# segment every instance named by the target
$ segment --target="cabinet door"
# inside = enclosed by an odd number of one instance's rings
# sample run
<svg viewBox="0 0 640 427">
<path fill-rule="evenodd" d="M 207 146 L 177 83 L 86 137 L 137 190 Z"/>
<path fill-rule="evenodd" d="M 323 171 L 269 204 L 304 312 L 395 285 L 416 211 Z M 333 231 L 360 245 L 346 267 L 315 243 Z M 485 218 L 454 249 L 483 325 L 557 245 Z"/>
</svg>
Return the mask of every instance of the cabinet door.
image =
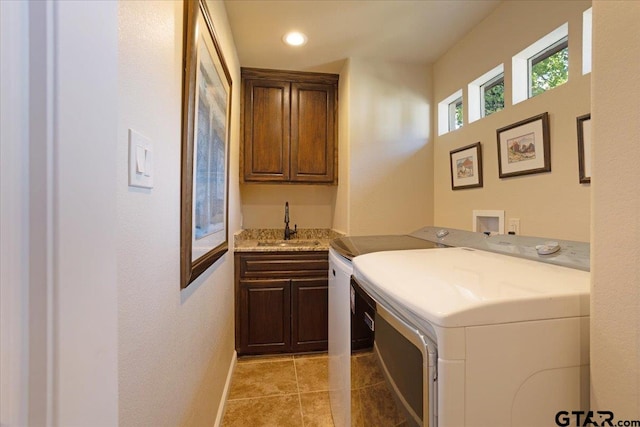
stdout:
<svg viewBox="0 0 640 427">
<path fill-rule="evenodd" d="M 274 352 L 285 352 L 290 350 L 291 336 L 290 319 L 291 315 L 290 306 L 290 281 L 286 279 L 240 281 L 239 303 L 237 307 L 239 311 L 237 318 L 239 322 L 240 342 L 237 350 L 239 354 L 258 354 Z"/>
<path fill-rule="evenodd" d="M 291 181 L 308 182 L 336 183 L 335 166 L 335 143 L 336 137 L 335 128 L 336 87 L 330 84 L 292 83 L 291 92 Z"/>
<path fill-rule="evenodd" d="M 286 81 L 252 79 L 246 79 L 244 89 L 244 112 L 243 116 L 244 142 L 243 148 L 244 166 L 244 180 L 269 182 L 278 181 L 289 181 L 290 174 L 290 83 Z"/>
<path fill-rule="evenodd" d="M 328 277 L 308 279 L 291 279 L 292 332 L 291 345 L 293 351 L 314 351 L 327 350 L 328 344 Z"/>
</svg>

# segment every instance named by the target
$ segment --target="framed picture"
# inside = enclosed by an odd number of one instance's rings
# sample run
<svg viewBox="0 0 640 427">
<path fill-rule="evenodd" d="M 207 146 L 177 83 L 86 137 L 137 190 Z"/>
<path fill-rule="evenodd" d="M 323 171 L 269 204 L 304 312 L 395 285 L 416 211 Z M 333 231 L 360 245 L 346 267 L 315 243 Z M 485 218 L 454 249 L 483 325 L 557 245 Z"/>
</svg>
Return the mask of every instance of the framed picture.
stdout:
<svg viewBox="0 0 640 427">
<path fill-rule="evenodd" d="M 182 136 L 181 211 L 181 289 L 187 286 L 228 251 L 228 155 L 232 80 L 214 31 L 209 12 L 204 0 L 184 1 L 184 58 L 182 108 Z"/>
<path fill-rule="evenodd" d="M 481 143 L 479 142 L 451 151 L 450 154 L 451 180 L 452 190 L 481 187 L 483 186 Z"/>
<path fill-rule="evenodd" d="M 497 130 L 499 177 L 503 178 L 551 171 L 550 150 L 549 121 L 548 112 L 544 113 Z"/>
<path fill-rule="evenodd" d="M 577 118 L 578 155 L 579 165 L 579 183 L 591 183 L 591 132 L 590 113 Z"/>
</svg>

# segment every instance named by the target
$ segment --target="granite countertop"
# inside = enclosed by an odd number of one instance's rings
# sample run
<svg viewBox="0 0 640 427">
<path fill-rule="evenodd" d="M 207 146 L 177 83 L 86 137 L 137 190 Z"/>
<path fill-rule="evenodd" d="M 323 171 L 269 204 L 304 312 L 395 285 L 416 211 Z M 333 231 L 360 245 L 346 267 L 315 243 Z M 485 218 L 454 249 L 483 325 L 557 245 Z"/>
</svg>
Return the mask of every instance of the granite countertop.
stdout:
<svg viewBox="0 0 640 427">
<path fill-rule="evenodd" d="M 330 241 L 336 238 L 343 236 L 343 234 L 330 229 L 298 229 L 296 234 L 289 240 L 284 240 L 284 229 L 246 229 L 239 232 L 234 235 L 234 252 L 241 252 L 306 251 L 328 251 Z"/>
</svg>

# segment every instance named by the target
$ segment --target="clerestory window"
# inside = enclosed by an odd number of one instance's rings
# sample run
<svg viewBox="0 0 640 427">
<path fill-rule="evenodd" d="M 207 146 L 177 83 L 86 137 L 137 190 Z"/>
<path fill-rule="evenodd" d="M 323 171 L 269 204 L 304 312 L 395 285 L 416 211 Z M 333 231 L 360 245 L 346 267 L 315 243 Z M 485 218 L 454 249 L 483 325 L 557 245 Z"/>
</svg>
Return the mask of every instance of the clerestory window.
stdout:
<svg viewBox="0 0 640 427">
<path fill-rule="evenodd" d="M 463 103 L 462 96 L 449 104 L 449 114 L 448 112 L 449 120 L 449 131 L 455 130 L 461 128 L 463 124 Z"/>
<path fill-rule="evenodd" d="M 568 38 L 565 37 L 529 59 L 529 96 L 530 98 L 568 82 L 568 67 L 569 63 L 568 58 L 569 53 L 568 48 Z"/>
<path fill-rule="evenodd" d="M 517 54 L 512 59 L 512 96 L 514 105 L 525 100 L 566 83 L 568 79 L 569 52 L 568 45 L 568 24 L 565 23 Z"/>
<path fill-rule="evenodd" d="M 482 103 L 481 107 L 481 116 L 484 117 L 504 109 L 504 74 L 501 73 L 480 87 Z"/>
</svg>

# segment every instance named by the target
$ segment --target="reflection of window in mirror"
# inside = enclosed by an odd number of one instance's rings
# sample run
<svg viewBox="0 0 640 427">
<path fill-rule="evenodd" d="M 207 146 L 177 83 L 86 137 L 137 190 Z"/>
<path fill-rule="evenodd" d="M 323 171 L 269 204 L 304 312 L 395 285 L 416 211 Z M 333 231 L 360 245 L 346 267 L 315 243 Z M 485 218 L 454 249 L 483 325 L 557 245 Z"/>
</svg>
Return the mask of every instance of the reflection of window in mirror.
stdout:
<svg viewBox="0 0 640 427">
<path fill-rule="evenodd" d="M 592 7 L 583 12 L 583 26 L 582 49 L 582 75 L 587 74 L 591 72 L 592 62 Z"/>
</svg>

